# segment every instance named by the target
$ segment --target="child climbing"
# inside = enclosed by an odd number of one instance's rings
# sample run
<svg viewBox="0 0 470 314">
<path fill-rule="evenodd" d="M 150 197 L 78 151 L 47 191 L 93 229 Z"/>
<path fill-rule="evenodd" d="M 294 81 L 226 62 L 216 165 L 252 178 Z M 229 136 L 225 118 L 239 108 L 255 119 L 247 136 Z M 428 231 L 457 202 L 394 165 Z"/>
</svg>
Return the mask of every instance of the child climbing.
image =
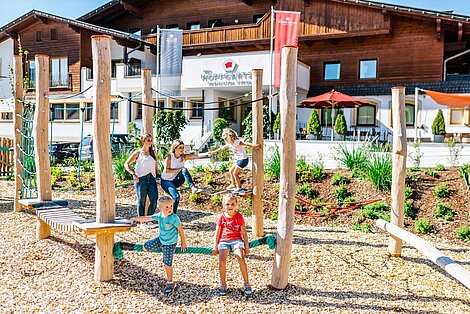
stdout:
<svg viewBox="0 0 470 314">
<path fill-rule="evenodd" d="M 230 175 L 230 185 L 225 188 L 238 194 L 238 193 L 242 194 L 248 192 L 241 187 L 241 183 L 240 181 L 239 174 L 248 164 L 248 157 L 245 150 L 244 146 L 248 146 L 254 149 L 261 149 L 261 145 L 242 141 L 238 137 L 237 133 L 233 130 L 229 128 L 225 128 L 222 133 L 222 137 L 226 144 L 218 149 L 213 151 L 212 154 L 216 154 L 230 147 L 234 155 L 234 163 L 229 171 Z"/>
<path fill-rule="evenodd" d="M 144 134 L 141 139 L 142 148 L 133 152 L 126 161 L 124 165 L 126 170 L 133 176 L 134 183 L 138 200 L 137 203 L 137 216 L 145 216 L 145 206 L 147 195 L 149 199 L 149 205 L 147 211 L 147 215 L 154 215 L 157 205 L 158 194 L 156 180 L 156 175 L 158 171 L 158 166 L 156 160 L 157 159 L 153 145 L 153 137 L 149 134 Z M 135 169 L 131 169 L 131 164 L 135 162 Z"/>
<path fill-rule="evenodd" d="M 245 259 L 245 255 L 250 253 L 249 248 L 248 237 L 243 216 L 238 211 L 238 205 L 237 198 L 232 194 L 226 194 L 223 198 L 222 203 L 224 211 L 218 220 L 215 235 L 214 249 L 212 253 L 214 255 L 219 255 L 219 266 L 220 282 L 219 295 L 223 296 L 226 295 L 227 290 L 226 279 L 226 263 L 229 252 L 232 251 L 236 257 L 243 277 L 244 285 L 243 291 L 246 297 L 251 297 L 253 292 L 249 283 L 247 266 Z"/>
<path fill-rule="evenodd" d="M 161 176 L 161 184 L 164 191 L 170 195 L 173 200 L 173 210 L 176 214 L 180 198 L 180 195 L 177 188 L 187 182 L 193 193 L 198 193 L 202 191 L 202 189 L 197 188 L 194 184 L 191 176 L 189 172 L 185 167 L 185 161 L 197 159 L 210 156 L 212 153 L 196 154 L 184 154 L 184 144 L 181 140 L 177 140 L 172 143 L 170 151 L 165 160 L 165 169 Z"/>
<path fill-rule="evenodd" d="M 144 243 L 143 248 L 144 251 L 149 251 L 161 249 L 162 251 L 164 267 L 167 277 L 167 281 L 164 290 L 164 292 L 168 294 L 174 291 L 175 283 L 173 280 L 173 270 L 172 266 L 173 258 L 178 240 L 178 234 L 181 238 L 181 249 L 183 252 L 187 250 L 186 240 L 180 218 L 173 212 L 173 204 L 172 199 L 168 196 L 163 196 L 158 201 L 158 208 L 160 212 L 151 216 L 135 217 L 130 220 L 144 223 L 154 220 L 158 222 L 160 232 L 157 237 Z"/>
</svg>

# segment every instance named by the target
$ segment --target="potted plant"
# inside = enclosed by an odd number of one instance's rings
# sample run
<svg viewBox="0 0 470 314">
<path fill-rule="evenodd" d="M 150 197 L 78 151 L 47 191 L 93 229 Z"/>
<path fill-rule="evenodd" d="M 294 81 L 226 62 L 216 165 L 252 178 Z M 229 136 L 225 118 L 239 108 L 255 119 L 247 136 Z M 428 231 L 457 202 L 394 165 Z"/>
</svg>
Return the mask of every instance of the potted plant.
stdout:
<svg viewBox="0 0 470 314">
<path fill-rule="evenodd" d="M 440 109 L 439 108 L 437 115 L 434 120 L 432 126 L 433 142 L 442 143 L 444 140 L 446 133 L 445 122 L 442 110 Z"/>
<path fill-rule="evenodd" d="M 321 139 L 321 127 L 320 123 L 319 116 L 316 110 L 313 109 L 310 116 L 306 127 L 307 139 L 314 139 L 314 135 L 317 139 Z"/>
<path fill-rule="evenodd" d="M 345 140 L 345 138 L 347 131 L 347 126 L 343 111 L 341 109 L 338 114 L 336 118 L 334 127 L 335 131 L 336 134 L 341 135 L 343 140 Z"/>
</svg>

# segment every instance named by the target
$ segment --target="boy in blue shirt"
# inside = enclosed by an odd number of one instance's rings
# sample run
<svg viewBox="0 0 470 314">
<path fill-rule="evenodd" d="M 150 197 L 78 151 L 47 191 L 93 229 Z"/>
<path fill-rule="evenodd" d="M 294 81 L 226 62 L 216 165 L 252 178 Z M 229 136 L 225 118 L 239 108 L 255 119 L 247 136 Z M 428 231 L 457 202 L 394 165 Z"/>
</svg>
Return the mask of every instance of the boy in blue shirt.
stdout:
<svg viewBox="0 0 470 314">
<path fill-rule="evenodd" d="M 164 291 L 166 293 L 170 293 L 174 290 L 175 284 L 173 281 L 173 270 L 172 265 L 173 257 L 178 240 L 178 233 L 181 238 L 181 249 L 183 252 L 187 250 L 186 240 L 180 218 L 173 212 L 173 201 L 171 197 L 165 196 L 159 198 L 157 205 L 160 212 L 157 213 L 151 216 L 135 217 L 130 220 L 140 222 L 142 223 L 154 220 L 158 221 L 159 229 L 159 236 L 144 243 L 143 247 L 144 251 L 151 251 L 161 249 L 162 251 L 164 267 L 167 275 L 167 282 Z"/>
</svg>

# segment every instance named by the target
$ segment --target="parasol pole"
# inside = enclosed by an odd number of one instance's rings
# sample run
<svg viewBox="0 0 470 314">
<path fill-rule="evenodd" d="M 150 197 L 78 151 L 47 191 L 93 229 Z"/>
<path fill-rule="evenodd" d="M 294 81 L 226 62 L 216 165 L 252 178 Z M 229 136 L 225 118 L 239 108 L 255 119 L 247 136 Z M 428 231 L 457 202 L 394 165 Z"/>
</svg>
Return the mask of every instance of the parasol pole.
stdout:
<svg viewBox="0 0 470 314">
<path fill-rule="evenodd" d="M 334 108 L 335 102 L 332 102 L 332 110 L 331 114 L 332 120 L 332 126 L 331 141 L 335 140 L 334 139 Z"/>
</svg>

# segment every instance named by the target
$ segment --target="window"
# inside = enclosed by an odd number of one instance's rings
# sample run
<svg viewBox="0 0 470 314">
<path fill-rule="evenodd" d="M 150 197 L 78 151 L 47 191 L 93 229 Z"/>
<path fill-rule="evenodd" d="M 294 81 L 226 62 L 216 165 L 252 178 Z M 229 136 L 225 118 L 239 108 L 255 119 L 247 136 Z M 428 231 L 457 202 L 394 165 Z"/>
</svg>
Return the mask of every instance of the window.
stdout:
<svg viewBox="0 0 470 314">
<path fill-rule="evenodd" d="M 87 121 L 91 121 L 92 119 L 92 112 L 93 106 L 92 108 L 92 103 L 85 103 L 85 116 L 84 120 Z"/>
<path fill-rule="evenodd" d="M 36 31 L 36 42 L 41 42 L 42 40 L 42 31 Z"/>
<path fill-rule="evenodd" d="M 57 29 L 53 28 L 54 29 L 51 29 L 50 39 L 53 40 L 57 40 L 58 38 L 57 33 Z"/>
<path fill-rule="evenodd" d="M 54 58 L 50 60 L 50 87 L 67 87 L 68 85 L 68 62 L 67 58 Z"/>
<path fill-rule="evenodd" d="M 119 118 L 119 103 L 115 102 L 112 102 L 111 105 L 110 119 L 113 120 L 118 120 Z"/>
<path fill-rule="evenodd" d="M 264 15 L 265 14 L 256 14 L 258 15 L 253 15 L 253 23 L 257 23 L 261 20 Z"/>
<path fill-rule="evenodd" d="M 179 29 L 179 25 L 177 24 L 170 24 L 165 28 L 170 29 Z"/>
<path fill-rule="evenodd" d="M 187 24 L 187 29 L 192 30 L 197 30 L 201 29 L 201 27 L 200 22 L 192 22 Z"/>
<path fill-rule="evenodd" d="M 135 120 L 141 120 L 143 115 L 143 106 L 140 104 L 136 104 L 136 111 Z"/>
<path fill-rule="evenodd" d="M 173 100 L 171 101 L 172 107 L 173 108 L 180 108 L 180 109 L 184 108 L 184 102 L 179 100 Z"/>
<path fill-rule="evenodd" d="M 223 26 L 223 24 L 222 19 L 210 19 L 212 20 L 208 20 L 208 27 L 211 28 Z"/>
<path fill-rule="evenodd" d="M 463 125 L 464 119 L 464 108 L 450 108 L 450 124 L 453 125 Z"/>
<path fill-rule="evenodd" d="M 191 106 L 192 110 L 190 111 L 191 115 L 190 118 L 193 119 L 202 119 L 203 115 L 203 109 L 202 111 L 203 105 L 203 103 L 202 102 L 194 101 L 192 103 L 191 101 Z"/>
<path fill-rule="evenodd" d="M 119 118 L 119 105 L 117 102 L 113 102 L 109 105 L 111 106 L 110 115 L 110 119 L 112 123 L 113 121 L 111 120 L 118 120 Z M 84 120 L 88 122 L 90 122 L 92 120 L 93 112 L 93 104 L 91 103 L 85 103 L 85 116 Z"/>
<path fill-rule="evenodd" d="M 332 124 L 332 110 L 331 108 L 329 109 L 321 109 L 321 125 L 324 126 L 331 126 Z M 339 111 L 339 109 L 335 108 L 334 117 L 336 120 L 336 117 Z"/>
<path fill-rule="evenodd" d="M 415 124 L 415 108 L 414 104 L 405 103 L 405 116 L 406 126 L 414 126 Z"/>
<path fill-rule="evenodd" d="M 357 110 L 357 125 L 362 126 L 375 126 L 376 120 L 376 107 L 372 105 L 366 105 L 359 107 Z"/>
<path fill-rule="evenodd" d="M 377 60 L 373 59 L 375 60 L 361 60 L 360 63 L 360 73 L 359 78 L 362 79 L 376 79 L 377 77 Z"/>
<path fill-rule="evenodd" d="M 28 88 L 35 88 L 35 71 L 36 73 L 35 61 L 33 60 L 29 60 L 27 65 L 28 73 L 27 72 L 28 80 Z"/>
<path fill-rule="evenodd" d="M 1 112 L 0 120 L 13 120 L 13 112 Z"/>
<path fill-rule="evenodd" d="M 52 104 L 52 119 L 55 120 L 79 120 L 80 118 L 80 104 L 78 103 L 62 103 L 58 104 Z"/>
<path fill-rule="evenodd" d="M 341 66 L 340 62 L 330 62 L 324 64 L 324 80 L 326 81 L 335 80 L 339 80 L 340 78 L 340 70 Z"/>
</svg>

